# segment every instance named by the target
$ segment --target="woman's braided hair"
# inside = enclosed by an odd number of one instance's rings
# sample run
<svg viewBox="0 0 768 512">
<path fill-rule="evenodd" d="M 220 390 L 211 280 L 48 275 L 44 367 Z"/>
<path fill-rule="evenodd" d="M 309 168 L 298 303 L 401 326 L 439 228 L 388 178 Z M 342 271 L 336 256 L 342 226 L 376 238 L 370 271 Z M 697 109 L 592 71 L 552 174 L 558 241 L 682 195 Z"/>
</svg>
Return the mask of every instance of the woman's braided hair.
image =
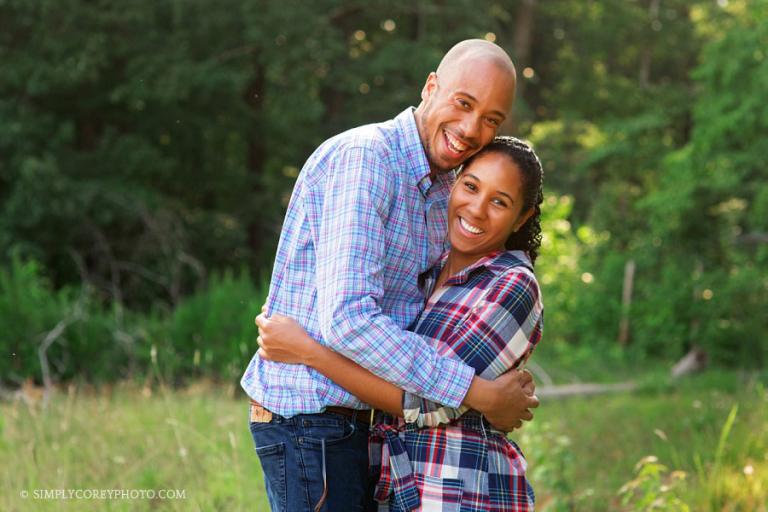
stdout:
<svg viewBox="0 0 768 512">
<path fill-rule="evenodd" d="M 543 201 L 543 170 L 540 160 L 530 145 L 517 138 L 509 136 L 497 136 L 485 148 L 468 159 L 459 170 L 459 174 L 470 165 L 480 155 L 491 152 L 501 153 L 508 156 L 521 170 L 523 205 L 521 212 L 525 212 L 532 208 L 534 209 L 533 215 L 517 231 L 512 233 L 505 243 L 506 250 L 522 250 L 527 252 L 533 264 L 535 263 L 541 243 L 541 211 L 540 206 Z"/>
</svg>

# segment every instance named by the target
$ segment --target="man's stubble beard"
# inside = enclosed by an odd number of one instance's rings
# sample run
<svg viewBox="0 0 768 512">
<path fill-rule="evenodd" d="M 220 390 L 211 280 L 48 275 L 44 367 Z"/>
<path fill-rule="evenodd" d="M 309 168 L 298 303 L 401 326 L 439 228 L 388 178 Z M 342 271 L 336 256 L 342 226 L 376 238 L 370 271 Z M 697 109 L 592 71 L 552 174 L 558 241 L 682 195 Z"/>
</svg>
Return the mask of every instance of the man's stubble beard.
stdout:
<svg viewBox="0 0 768 512">
<path fill-rule="evenodd" d="M 431 141 L 427 132 L 428 128 L 426 118 L 430 113 L 432 108 L 430 100 L 429 102 L 425 103 L 424 109 L 419 117 L 420 137 L 425 154 L 430 168 L 430 172 L 440 174 L 448 171 L 451 169 L 444 169 L 435 162 L 432 157 L 432 146 Z"/>
</svg>

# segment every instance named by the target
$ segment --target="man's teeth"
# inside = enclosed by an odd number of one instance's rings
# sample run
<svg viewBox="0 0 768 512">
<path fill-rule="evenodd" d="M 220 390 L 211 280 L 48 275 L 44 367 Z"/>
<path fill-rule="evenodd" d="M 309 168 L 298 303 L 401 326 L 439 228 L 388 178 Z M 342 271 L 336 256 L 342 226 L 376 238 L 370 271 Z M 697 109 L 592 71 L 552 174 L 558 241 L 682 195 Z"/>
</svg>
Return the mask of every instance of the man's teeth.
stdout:
<svg viewBox="0 0 768 512">
<path fill-rule="evenodd" d="M 461 142 L 461 141 L 454 137 L 449 133 L 445 132 L 447 140 L 451 149 L 457 152 L 461 152 L 465 151 L 468 147 L 468 145 Z"/>
<path fill-rule="evenodd" d="M 459 219 L 462 227 L 471 233 L 476 234 L 480 234 L 484 232 L 480 229 L 467 223 L 464 219 L 460 217 Z"/>
</svg>

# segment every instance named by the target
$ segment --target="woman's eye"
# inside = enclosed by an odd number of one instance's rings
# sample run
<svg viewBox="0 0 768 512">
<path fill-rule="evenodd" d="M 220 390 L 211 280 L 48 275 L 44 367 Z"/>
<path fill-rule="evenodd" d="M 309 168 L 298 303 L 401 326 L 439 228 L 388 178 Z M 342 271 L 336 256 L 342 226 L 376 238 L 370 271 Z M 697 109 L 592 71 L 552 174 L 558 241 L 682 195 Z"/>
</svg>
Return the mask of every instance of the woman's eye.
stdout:
<svg viewBox="0 0 768 512">
<path fill-rule="evenodd" d="M 494 203 L 502 207 L 506 207 L 505 208 L 507 207 L 507 203 L 500 199 L 496 199 L 495 198 Z"/>
<path fill-rule="evenodd" d="M 460 99 L 457 100 L 457 101 L 462 108 L 468 109 L 470 106 L 470 105 L 467 101 Z"/>
<path fill-rule="evenodd" d="M 465 182 L 464 184 L 466 188 L 472 191 L 476 191 L 476 187 L 473 183 L 469 182 Z"/>
</svg>

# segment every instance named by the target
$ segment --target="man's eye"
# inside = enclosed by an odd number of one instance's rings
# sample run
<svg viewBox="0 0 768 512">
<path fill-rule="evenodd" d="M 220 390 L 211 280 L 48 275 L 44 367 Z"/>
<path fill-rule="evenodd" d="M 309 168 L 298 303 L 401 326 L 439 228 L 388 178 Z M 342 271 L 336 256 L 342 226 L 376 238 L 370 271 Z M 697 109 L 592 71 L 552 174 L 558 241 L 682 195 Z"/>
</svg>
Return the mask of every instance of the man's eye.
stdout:
<svg viewBox="0 0 768 512">
<path fill-rule="evenodd" d="M 497 119 L 493 118 L 488 118 L 487 120 L 489 124 L 493 125 L 492 126 L 496 127 L 500 126 L 501 122 Z"/>
<path fill-rule="evenodd" d="M 470 104 L 466 101 L 461 99 L 457 99 L 458 102 L 461 107 L 466 109 L 470 108 Z"/>
</svg>

